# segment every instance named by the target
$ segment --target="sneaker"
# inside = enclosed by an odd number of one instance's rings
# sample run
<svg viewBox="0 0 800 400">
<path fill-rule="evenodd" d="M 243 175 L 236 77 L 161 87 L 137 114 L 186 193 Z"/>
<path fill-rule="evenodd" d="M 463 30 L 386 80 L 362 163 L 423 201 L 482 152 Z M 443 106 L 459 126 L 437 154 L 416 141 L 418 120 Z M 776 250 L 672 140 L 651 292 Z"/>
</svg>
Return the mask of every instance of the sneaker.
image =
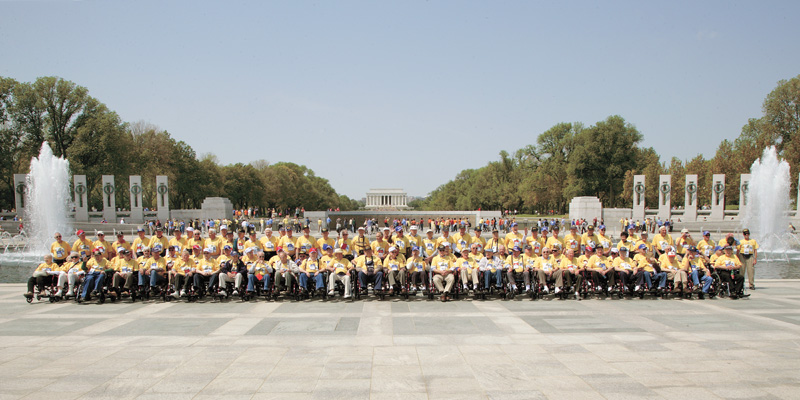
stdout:
<svg viewBox="0 0 800 400">
<path fill-rule="evenodd" d="M 595 290 L 599 292 L 602 291 L 602 287 L 600 286 L 596 286 L 596 289 Z"/>
<path fill-rule="evenodd" d="M 173 294 L 172 292 L 172 297 L 176 299 L 179 299 L 181 296 L 179 292 L 174 292 Z"/>
<path fill-rule="evenodd" d="M 226 294 L 225 290 L 220 289 L 218 293 L 219 295 L 225 297 L 223 296 L 227 296 L 227 292 Z"/>
<path fill-rule="evenodd" d="M 574 294 L 575 299 L 578 299 L 579 297 L 579 292 L 577 291 L 575 291 Z"/>
<path fill-rule="evenodd" d="M 182 297 L 186 296 L 186 292 L 185 289 L 180 291 L 180 296 Z"/>
<path fill-rule="evenodd" d="M 238 289 L 234 289 L 232 295 L 235 296 L 239 295 L 239 293 Z"/>
<path fill-rule="evenodd" d="M 345 295 L 344 297 L 343 295 L 344 299 L 348 299 L 352 297 L 351 295 Z"/>
<path fill-rule="evenodd" d="M 60 288 L 55 294 L 54 296 L 56 297 L 60 297 L 62 295 L 62 291 Z"/>
<path fill-rule="evenodd" d="M 554 292 L 555 294 L 559 294 L 561 292 L 561 288 L 560 287 L 556 287 Z"/>
<path fill-rule="evenodd" d="M 411 286 L 411 291 L 415 293 L 417 291 L 417 287 L 413 286 Z"/>
<path fill-rule="evenodd" d="M 546 294 L 550 293 L 549 292 L 549 288 L 546 284 L 543 288 L 543 292 Z"/>
<path fill-rule="evenodd" d="M 66 296 L 70 297 L 74 296 L 73 290 L 68 290 L 68 291 L 66 295 Z"/>
<path fill-rule="evenodd" d="M 468 288 L 467 284 L 463 284 L 463 290 L 466 291 L 468 290 Z"/>
<path fill-rule="evenodd" d="M 511 291 L 516 291 L 517 289 L 516 285 L 512 285 L 511 289 L 513 290 Z"/>
<path fill-rule="evenodd" d="M 634 291 L 638 292 L 640 290 L 640 286 L 638 285 L 636 285 Z"/>
<path fill-rule="evenodd" d="M 330 296 L 334 296 L 334 290 L 330 290 L 327 295 Z"/>
</svg>

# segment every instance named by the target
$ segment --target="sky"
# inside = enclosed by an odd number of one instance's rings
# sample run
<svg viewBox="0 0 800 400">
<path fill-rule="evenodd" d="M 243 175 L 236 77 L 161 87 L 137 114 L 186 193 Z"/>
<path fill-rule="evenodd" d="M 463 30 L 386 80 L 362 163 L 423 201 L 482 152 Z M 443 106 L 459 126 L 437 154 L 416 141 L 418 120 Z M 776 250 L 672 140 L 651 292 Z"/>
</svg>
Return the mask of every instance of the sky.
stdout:
<svg viewBox="0 0 800 400">
<path fill-rule="evenodd" d="M 536 141 L 537 136 L 559 122 L 582 122 L 587 126 L 618 114 L 644 134 L 643 147 L 654 147 L 665 162 L 674 156 L 687 161 L 700 153 L 712 158 L 721 140 L 736 138 L 749 118 L 761 117 L 764 97 L 782 80 L 800 75 L 799 1 L 566 1 L 300 1 L 209 2 L 205 1 L 44 1 L 0 2 L 0 75 L 30 83 L 40 76 L 58 76 L 85 87 L 125 121 L 152 123 L 193 147 L 199 156 L 211 152 L 224 164 L 261 160 L 305 164 L 341 193 L 360 200 L 370 188 L 404 188 L 410 196 L 424 196 L 466 168 L 478 168 L 498 159 L 500 150 L 514 151 Z"/>
</svg>

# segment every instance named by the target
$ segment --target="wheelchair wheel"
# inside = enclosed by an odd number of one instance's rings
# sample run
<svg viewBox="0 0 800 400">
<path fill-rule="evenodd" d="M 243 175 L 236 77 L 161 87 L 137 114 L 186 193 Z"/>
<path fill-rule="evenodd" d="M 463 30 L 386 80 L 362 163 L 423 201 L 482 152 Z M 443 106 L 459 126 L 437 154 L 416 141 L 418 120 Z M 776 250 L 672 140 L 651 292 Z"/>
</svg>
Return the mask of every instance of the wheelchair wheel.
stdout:
<svg viewBox="0 0 800 400">
<path fill-rule="evenodd" d="M 105 293 L 102 290 L 98 298 L 98 303 L 100 304 L 104 304 L 106 299 Z"/>
</svg>

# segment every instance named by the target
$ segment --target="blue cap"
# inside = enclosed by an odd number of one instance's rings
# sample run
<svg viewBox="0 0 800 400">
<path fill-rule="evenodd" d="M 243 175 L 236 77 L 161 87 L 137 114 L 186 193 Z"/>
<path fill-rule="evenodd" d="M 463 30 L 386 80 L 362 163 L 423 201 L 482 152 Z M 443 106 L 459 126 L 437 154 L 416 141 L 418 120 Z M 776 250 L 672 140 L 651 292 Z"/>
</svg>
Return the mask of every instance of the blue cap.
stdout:
<svg viewBox="0 0 800 400">
<path fill-rule="evenodd" d="M 511 227 L 514 227 L 519 225 L 515 222 L 511 224 Z"/>
<path fill-rule="evenodd" d="M 395 232 L 400 232 L 402 231 L 402 227 L 398 226 L 395 228 Z"/>
<path fill-rule="evenodd" d="M 137 229 L 137 232 L 144 232 L 144 229 L 140 227 Z"/>
<path fill-rule="evenodd" d="M 417 246 L 413 246 L 412 249 L 412 251 L 418 251 L 421 249 Z"/>
<path fill-rule="evenodd" d="M 225 245 L 223 248 L 224 250 L 227 249 L 231 249 L 233 248 L 229 245 Z"/>
<path fill-rule="evenodd" d="M 714 249 L 715 252 L 724 249 L 720 246 L 716 246 Z"/>
<path fill-rule="evenodd" d="M 644 244 L 640 244 L 638 247 L 638 249 L 647 249 L 647 246 Z"/>
<path fill-rule="evenodd" d="M 511 249 L 514 251 L 521 251 L 521 248 L 519 246 L 515 246 Z"/>
<path fill-rule="evenodd" d="M 606 229 L 605 225 L 600 225 L 599 224 L 598 229 L 603 230 L 601 229 Z"/>
<path fill-rule="evenodd" d="M 328 250 L 333 248 L 331 246 L 327 244 L 323 244 L 322 249 L 324 250 Z"/>
<path fill-rule="evenodd" d="M 636 229 L 635 225 L 631 224 L 632 225 L 629 225 L 627 229 L 629 230 L 632 229 Z"/>
<path fill-rule="evenodd" d="M 710 232 L 708 231 L 703 231 L 703 234 L 701 235 L 705 236 L 710 235 Z"/>
<path fill-rule="evenodd" d="M 239 253 L 237 251 L 233 251 L 231 254 L 231 256 L 239 256 Z"/>
</svg>

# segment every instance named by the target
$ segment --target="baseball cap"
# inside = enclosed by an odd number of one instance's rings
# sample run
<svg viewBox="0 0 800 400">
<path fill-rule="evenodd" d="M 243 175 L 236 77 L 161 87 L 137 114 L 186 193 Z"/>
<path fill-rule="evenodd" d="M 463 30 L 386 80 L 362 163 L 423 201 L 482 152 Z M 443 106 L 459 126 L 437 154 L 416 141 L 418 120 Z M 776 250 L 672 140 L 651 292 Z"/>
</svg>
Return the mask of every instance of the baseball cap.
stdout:
<svg viewBox="0 0 800 400">
<path fill-rule="evenodd" d="M 392 246 L 388 248 L 388 252 L 398 251 L 396 250 L 398 249 L 394 246 Z"/>
<path fill-rule="evenodd" d="M 615 247 L 614 247 L 610 249 L 610 253 L 619 253 L 619 250 Z"/>
<path fill-rule="evenodd" d="M 645 249 L 646 251 L 647 247 L 645 244 L 640 244 L 638 247 L 638 249 Z"/>
<path fill-rule="evenodd" d="M 689 233 L 689 230 L 687 228 L 683 228 L 681 231 L 681 233 Z"/>
<path fill-rule="evenodd" d="M 605 225 L 600 225 L 599 224 L 598 229 L 602 230 L 606 229 Z"/>
<path fill-rule="evenodd" d="M 105 236 L 105 233 L 102 231 L 98 231 L 97 234 L 99 236 Z"/>
<path fill-rule="evenodd" d="M 710 235 L 710 231 L 703 231 L 702 235 L 704 236 L 708 236 Z"/>
<path fill-rule="evenodd" d="M 515 222 L 513 223 L 509 226 L 514 227 L 519 225 Z"/>
<path fill-rule="evenodd" d="M 362 225 L 360 228 L 359 226 L 357 230 L 362 231 L 366 230 L 365 229 Z"/>
<path fill-rule="evenodd" d="M 137 229 L 137 232 L 144 232 L 144 229 L 140 227 Z M 82 230 L 78 232 L 83 232 Z"/>
<path fill-rule="evenodd" d="M 228 229 L 227 225 L 224 225 L 224 224 L 220 226 L 220 230 L 224 230 L 222 229 L 226 230 Z"/>
<path fill-rule="evenodd" d="M 619 250 L 621 252 L 628 252 L 628 248 L 623 246 L 624 247 L 620 247 Z"/>
<path fill-rule="evenodd" d="M 410 230 L 418 230 L 418 227 L 415 225 L 411 225 L 410 228 Z"/>
<path fill-rule="evenodd" d="M 323 228 L 322 227 L 321 232 L 329 232 L 329 229 L 327 228 Z"/>
<path fill-rule="evenodd" d="M 518 246 L 514 246 L 512 249 L 512 251 L 521 251 L 521 248 Z"/>
<path fill-rule="evenodd" d="M 412 252 L 414 251 L 418 251 L 421 249 L 417 246 L 413 246 L 412 248 Z"/>
<path fill-rule="evenodd" d="M 232 248 L 233 247 L 229 245 L 225 245 L 223 248 L 223 250 L 231 250 Z"/>
<path fill-rule="evenodd" d="M 587 228 L 587 230 L 593 230 L 594 228 L 594 226 L 592 225 L 588 225 Z"/>
<path fill-rule="evenodd" d="M 400 232 L 402 231 L 402 227 L 398 226 L 395 228 L 395 232 Z"/>
<path fill-rule="evenodd" d="M 85 234 L 86 233 L 82 230 L 78 230 L 76 233 L 77 236 L 80 236 Z"/>
<path fill-rule="evenodd" d="M 719 246 L 715 246 L 714 250 L 715 252 L 723 249 L 723 247 Z"/>
<path fill-rule="evenodd" d="M 338 248 L 334 250 L 334 253 L 339 253 L 339 254 L 343 253 L 342 249 Z"/>
<path fill-rule="evenodd" d="M 311 252 L 316 253 L 318 252 L 317 248 L 312 248 L 308 251 L 311 253 Z"/>
<path fill-rule="evenodd" d="M 201 250 L 201 247 L 198 245 L 193 245 L 192 249 L 195 250 Z"/>
<path fill-rule="evenodd" d="M 750 230 L 748 229 L 744 229 L 742 232 L 743 235 L 748 235 L 750 234 Z"/>
<path fill-rule="evenodd" d="M 231 256 L 237 256 L 241 255 L 236 251 L 233 251 L 231 254 Z"/>
<path fill-rule="evenodd" d="M 667 252 L 667 256 L 672 257 L 676 256 L 676 254 L 675 250 L 671 249 Z"/>
<path fill-rule="evenodd" d="M 732 246 L 728 245 L 727 245 L 723 247 L 723 250 L 732 250 Z"/>
<path fill-rule="evenodd" d="M 328 244 L 323 244 L 322 249 L 322 250 L 326 251 L 328 250 L 333 248 Z"/>
</svg>

